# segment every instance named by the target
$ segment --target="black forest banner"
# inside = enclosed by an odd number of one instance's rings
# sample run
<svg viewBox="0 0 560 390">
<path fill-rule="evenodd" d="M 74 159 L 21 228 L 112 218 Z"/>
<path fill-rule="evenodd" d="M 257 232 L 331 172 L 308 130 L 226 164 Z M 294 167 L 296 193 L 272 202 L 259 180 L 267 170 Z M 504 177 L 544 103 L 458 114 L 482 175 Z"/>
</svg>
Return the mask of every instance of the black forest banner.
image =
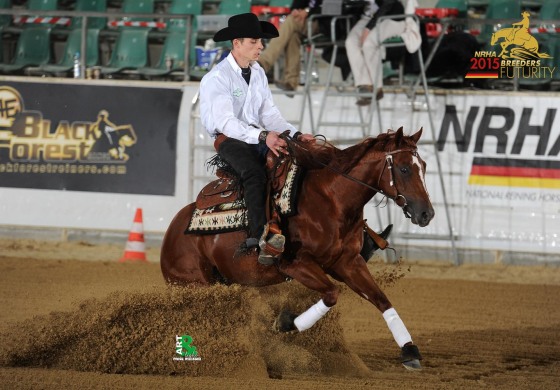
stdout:
<svg viewBox="0 0 560 390">
<path fill-rule="evenodd" d="M 167 89 L 128 87 L 2 82 L 0 86 L 0 187 L 5 187 L 163 195 L 175 195 L 176 148 L 177 128 L 182 91 L 178 89 Z"/>
</svg>

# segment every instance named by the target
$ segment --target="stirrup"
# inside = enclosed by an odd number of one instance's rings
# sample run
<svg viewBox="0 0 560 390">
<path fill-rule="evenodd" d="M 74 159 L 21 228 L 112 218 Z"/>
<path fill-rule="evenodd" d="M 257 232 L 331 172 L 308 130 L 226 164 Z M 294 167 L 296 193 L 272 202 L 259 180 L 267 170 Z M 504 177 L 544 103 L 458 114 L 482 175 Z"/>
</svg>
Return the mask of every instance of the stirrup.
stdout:
<svg viewBox="0 0 560 390">
<path fill-rule="evenodd" d="M 266 224 L 263 233 L 259 241 L 259 245 L 260 251 L 258 258 L 259 263 L 266 265 L 272 265 L 277 258 L 282 254 L 284 250 L 285 238 L 282 234 L 276 233 L 271 232 L 272 236 L 267 240 L 266 238 L 269 233 L 269 228 L 268 224 Z"/>
</svg>

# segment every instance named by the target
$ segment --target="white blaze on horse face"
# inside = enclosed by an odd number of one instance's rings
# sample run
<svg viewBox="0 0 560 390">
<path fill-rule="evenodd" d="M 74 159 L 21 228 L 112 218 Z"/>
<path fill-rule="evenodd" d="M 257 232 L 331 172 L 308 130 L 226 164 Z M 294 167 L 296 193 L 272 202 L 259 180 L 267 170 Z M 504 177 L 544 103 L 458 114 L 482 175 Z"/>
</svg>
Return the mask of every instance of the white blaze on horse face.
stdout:
<svg viewBox="0 0 560 390">
<path fill-rule="evenodd" d="M 427 188 L 425 181 L 425 173 L 423 170 L 423 166 L 418 157 L 419 156 L 414 155 L 412 156 L 413 164 L 416 165 L 417 165 L 420 178 L 420 179 L 423 184 L 424 188 L 428 193 Z"/>
</svg>

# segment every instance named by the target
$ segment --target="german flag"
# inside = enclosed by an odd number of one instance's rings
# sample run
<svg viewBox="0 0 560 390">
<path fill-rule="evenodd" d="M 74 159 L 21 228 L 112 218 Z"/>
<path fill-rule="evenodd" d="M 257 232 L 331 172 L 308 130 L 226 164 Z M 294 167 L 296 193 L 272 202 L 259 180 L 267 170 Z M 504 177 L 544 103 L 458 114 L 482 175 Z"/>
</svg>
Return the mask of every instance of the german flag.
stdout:
<svg viewBox="0 0 560 390">
<path fill-rule="evenodd" d="M 474 185 L 541 188 L 560 189 L 560 161 L 540 160 L 509 159 L 501 158 L 479 158 L 475 157 L 472 166 L 468 183 Z"/>
</svg>

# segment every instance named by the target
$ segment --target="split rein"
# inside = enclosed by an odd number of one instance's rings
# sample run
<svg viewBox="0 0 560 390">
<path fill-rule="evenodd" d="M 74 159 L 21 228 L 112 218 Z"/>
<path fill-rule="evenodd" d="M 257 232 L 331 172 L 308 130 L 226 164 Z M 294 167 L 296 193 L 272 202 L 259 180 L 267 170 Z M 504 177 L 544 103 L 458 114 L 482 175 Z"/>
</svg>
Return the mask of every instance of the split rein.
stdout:
<svg viewBox="0 0 560 390">
<path fill-rule="evenodd" d="M 390 186 L 395 188 L 396 195 L 392 196 L 380 189 L 372 186 L 346 173 L 336 169 L 320 161 L 317 161 L 320 165 L 345 178 L 381 194 L 387 198 L 392 199 L 398 206 L 402 208 L 404 213 L 407 218 L 411 218 L 410 213 L 406 210 L 407 202 L 406 198 L 401 194 L 399 192 L 395 185 L 393 171 L 393 155 L 405 152 L 409 152 L 418 157 L 417 148 L 404 148 L 387 152 L 383 152 L 385 160 L 384 165 L 377 182 L 379 184 L 387 167 L 391 179 L 389 180 Z M 289 145 L 291 144 L 295 145 L 310 154 L 310 150 L 304 147 L 302 143 L 288 137 L 285 138 Z M 379 158 L 365 161 L 365 163 L 381 160 L 383 156 Z M 325 143 L 332 145 L 325 140 Z M 400 200 L 402 204 L 399 203 Z"/>
</svg>

